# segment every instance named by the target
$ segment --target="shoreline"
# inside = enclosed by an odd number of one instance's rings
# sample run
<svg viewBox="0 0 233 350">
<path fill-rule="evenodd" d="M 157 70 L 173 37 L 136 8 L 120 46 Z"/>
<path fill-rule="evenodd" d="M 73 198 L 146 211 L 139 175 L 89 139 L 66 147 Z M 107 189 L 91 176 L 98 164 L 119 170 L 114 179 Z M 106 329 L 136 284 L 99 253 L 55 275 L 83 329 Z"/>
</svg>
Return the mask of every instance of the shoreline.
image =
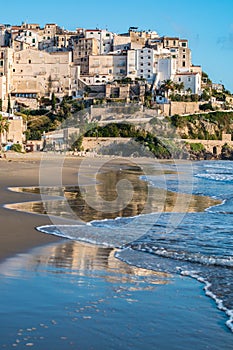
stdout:
<svg viewBox="0 0 233 350">
<path fill-rule="evenodd" d="M 224 342 L 225 350 L 230 350 L 232 345 L 232 333 L 225 325 L 227 318 L 224 312 L 218 310 L 214 301 L 205 295 L 202 283 L 190 277 L 149 270 L 127 264 L 114 256 L 115 249 L 75 241 L 39 232 L 35 227 L 53 224 L 48 216 L 3 208 L 4 203 L 29 202 L 41 200 L 40 196 L 34 193 L 9 191 L 9 187 L 35 187 L 39 182 L 39 159 L 28 159 L 24 160 L 0 161 L 1 170 L 0 207 L 1 226 L 0 243 L 0 275 L 2 286 L 1 295 L 4 321 L 0 333 L 2 347 L 9 347 L 18 345 L 31 346 L 39 350 L 48 348 L 65 349 L 91 348 L 95 349 L 106 348 L 128 350 L 132 349 L 141 350 L 146 346 L 151 349 L 155 347 L 162 350 L 185 349 L 195 350 L 207 348 L 211 344 L 213 350 L 218 350 Z M 76 176 L 81 160 L 71 158 L 64 165 L 64 179 L 70 184 L 76 184 Z M 105 164 L 102 171 L 108 171 L 111 165 Z M 100 159 L 95 161 L 96 169 L 102 163 Z M 114 168 L 123 167 L 116 161 Z M 60 218 L 60 223 L 65 224 L 66 220 Z M 123 165 L 127 167 L 127 160 Z"/>
<path fill-rule="evenodd" d="M 52 224 L 49 216 L 31 211 L 17 210 L 17 205 L 26 206 L 32 203 L 41 203 L 41 195 L 29 192 L 18 192 L 11 189 L 20 188 L 38 187 L 40 184 L 40 167 L 43 154 L 39 153 L 31 154 L 12 154 L 6 160 L 0 160 L 0 168 L 1 166 L 0 179 L 1 184 L 0 193 L 0 214 L 2 225 L 0 239 L 0 261 L 10 256 L 24 251 L 37 246 L 52 242 L 56 242 L 61 238 L 54 236 L 46 235 L 36 230 L 36 227 Z M 93 162 L 96 169 L 104 162 L 102 170 L 105 172 L 113 168 L 113 170 L 123 166 L 126 168 L 133 164 L 137 164 L 137 159 L 125 158 L 113 158 L 109 157 L 84 159 L 70 156 L 66 160 L 67 164 L 63 164 L 64 178 L 64 185 L 76 186 L 77 180 L 76 176 L 81 162 Z M 201 203 L 201 210 L 220 203 L 212 198 L 199 196 Z M 56 224 L 66 224 L 71 221 L 69 219 L 56 216 Z M 168 197 L 168 201 L 176 201 L 177 194 L 171 193 L 172 197 Z M 146 165 L 151 163 L 149 159 L 140 159 L 140 166 L 142 162 Z M 87 168 L 87 175 L 94 171 Z M 111 161 L 110 168 L 108 162 Z M 162 194 L 162 199 L 164 199 L 164 194 Z M 188 197 L 184 200 L 189 201 Z M 169 211 L 168 207 L 165 211 Z M 163 160 L 161 162 L 168 162 Z M 15 209 L 9 209 L 10 207 Z"/>
</svg>

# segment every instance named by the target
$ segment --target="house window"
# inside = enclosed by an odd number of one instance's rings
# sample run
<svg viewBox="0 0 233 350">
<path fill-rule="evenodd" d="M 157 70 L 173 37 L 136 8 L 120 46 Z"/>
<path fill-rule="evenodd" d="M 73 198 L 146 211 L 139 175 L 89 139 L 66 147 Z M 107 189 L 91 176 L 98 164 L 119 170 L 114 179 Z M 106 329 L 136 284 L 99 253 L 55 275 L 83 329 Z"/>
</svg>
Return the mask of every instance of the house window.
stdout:
<svg viewBox="0 0 233 350">
<path fill-rule="evenodd" d="M 148 75 L 148 78 L 150 78 L 150 75 Z"/>
<path fill-rule="evenodd" d="M 13 69 L 13 72 L 15 72 L 15 69 Z"/>
<path fill-rule="evenodd" d="M 28 63 L 31 64 L 31 59 L 29 59 Z"/>
<path fill-rule="evenodd" d="M 143 63 L 141 63 L 141 66 L 143 66 Z"/>
<path fill-rule="evenodd" d="M 151 70 L 148 70 L 148 72 L 151 72 Z"/>
<path fill-rule="evenodd" d="M 139 71 L 142 73 L 143 73 L 143 70 Z"/>
<path fill-rule="evenodd" d="M 185 57 L 187 56 L 183 55 L 183 59 L 187 58 Z"/>
<path fill-rule="evenodd" d="M 32 43 L 35 43 L 35 38 L 33 38 L 32 41 Z"/>
<path fill-rule="evenodd" d="M 178 78 L 179 82 L 181 82 L 181 78 Z"/>
<path fill-rule="evenodd" d="M 3 64 L 3 61 L 0 61 L 0 65 L 2 68 Z"/>
<path fill-rule="evenodd" d="M 176 45 L 176 41 L 174 39 L 173 43 L 174 47 Z"/>
<path fill-rule="evenodd" d="M 182 42 L 182 47 L 186 47 L 186 43 L 184 42 Z"/>
<path fill-rule="evenodd" d="M 148 59 L 151 59 L 151 56 L 148 56 Z"/>
<path fill-rule="evenodd" d="M 185 61 L 184 62 L 183 60 L 182 65 L 184 68 L 186 64 L 185 65 Z"/>
<path fill-rule="evenodd" d="M 109 37 L 111 35 L 108 33 L 106 33 L 106 37 Z"/>
<path fill-rule="evenodd" d="M 152 64 L 148 63 L 148 67 L 149 66 Z"/>
</svg>

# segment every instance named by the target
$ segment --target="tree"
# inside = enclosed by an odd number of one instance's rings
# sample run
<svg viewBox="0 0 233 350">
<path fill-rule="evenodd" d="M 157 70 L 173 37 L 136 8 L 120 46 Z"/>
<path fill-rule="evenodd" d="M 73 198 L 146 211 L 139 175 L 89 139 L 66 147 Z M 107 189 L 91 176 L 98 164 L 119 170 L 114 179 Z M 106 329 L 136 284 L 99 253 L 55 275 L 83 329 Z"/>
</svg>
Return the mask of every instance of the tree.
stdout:
<svg viewBox="0 0 233 350">
<path fill-rule="evenodd" d="M 72 151 L 81 151 L 82 149 L 83 136 L 81 135 L 79 136 L 77 132 L 73 133 L 72 133 L 69 138 L 68 142 L 70 147 Z"/>
<path fill-rule="evenodd" d="M 52 112 L 53 111 L 57 110 L 56 109 L 56 104 L 57 100 L 56 102 L 56 97 L 53 91 L 51 101 Z"/>
<path fill-rule="evenodd" d="M 11 104 L 10 95 L 8 95 L 8 100 L 7 113 L 11 113 Z"/>
<path fill-rule="evenodd" d="M 208 90 L 206 89 L 204 90 L 203 91 L 203 92 L 201 96 L 202 100 L 204 101 L 208 101 L 210 99 L 210 95 Z"/>
<path fill-rule="evenodd" d="M 2 135 L 6 132 L 8 132 L 9 128 L 9 124 L 8 120 L 6 120 L 0 113 L 0 150 L 2 150 Z"/>
<path fill-rule="evenodd" d="M 179 92 L 184 89 L 184 83 L 182 82 L 178 83 L 174 83 L 173 86 L 173 90 L 177 90 Z"/>
<path fill-rule="evenodd" d="M 174 84 L 172 80 L 168 79 L 169 80 L 165 80 L 161 86 L 161 88 L 166 94 L 167 97 L 169 95 L 169 91 L 173 91 L 174 89 Z"/>
</svg>

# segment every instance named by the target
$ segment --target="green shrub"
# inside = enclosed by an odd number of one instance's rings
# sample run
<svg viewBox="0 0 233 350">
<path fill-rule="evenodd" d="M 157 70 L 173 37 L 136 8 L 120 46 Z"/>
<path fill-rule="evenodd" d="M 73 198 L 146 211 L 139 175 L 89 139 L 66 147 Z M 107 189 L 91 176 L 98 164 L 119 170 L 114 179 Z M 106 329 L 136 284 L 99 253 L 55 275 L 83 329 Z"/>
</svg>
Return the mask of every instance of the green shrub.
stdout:
<svg viewBox="0 0 233 350">
<path fill-rule="evenodd" d="M 11 150 L 15 152 L 20 152 L 18 153 L 22 152 L 22 145 L 20 144 L 14 144 L 11 146 Z"/>
<path fill-rule="evenodd" d="M 194 152 L 201 152 L 205 150 L 205 146 L 204 148 L 203 144 L 199 143 L 190 143 L 189 146 L 190 146 L 190 150 Z"/>
</svg>

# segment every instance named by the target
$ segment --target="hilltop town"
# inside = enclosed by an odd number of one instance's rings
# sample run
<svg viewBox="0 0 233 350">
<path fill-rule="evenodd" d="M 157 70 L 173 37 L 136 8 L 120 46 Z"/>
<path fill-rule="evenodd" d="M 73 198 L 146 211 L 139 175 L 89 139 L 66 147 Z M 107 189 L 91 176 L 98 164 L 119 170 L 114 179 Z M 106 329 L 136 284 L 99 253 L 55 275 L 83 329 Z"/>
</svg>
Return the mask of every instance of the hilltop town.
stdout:
<svg viewBox="0 0 233 350">
<path fill-rule="evenodd" d="M 225 90 L 224 85 L 213 83 L 200 65 L 193 65 L 191 51 L 187 38 L 160 36 L 154 31 L 141 31 L 136 27 L 130 27 L 126 33 L 117 34 L 105 29 L 90 29 L 78 28 L 74 31 L 66 30 L 53 23 L 47 24 L 43 27 L 38 24 L 23 23 L 19 25 L 13 25 L 5 24 L 0 26 L 0 109 L 4 117 L 23 125 L 15 126 L 11 136 L 5 134 L 5 144 L 10 139 L 14 143 L 23 143 L 22 134 L 26 137 L 26 125 L 19 113 L 27 111 L 45 110 L 50 111 L 54 114 L 60 103 L 60 113 L 66 116 L 67 110 L 61 107 L 69 100 L 76 101 L 79 106 L 78 110 L 88 106 L 110 102 L 122 102 L 147 107 L 152 113 L 148 112 L 150 119 L 154 116 L 168 116 L 199 113 L 207 110 L 230 110 L 233 105 L 233 98 L 230 92 Z M 94 113 L 88 121 L 99 121 L 103 116 L 93 117 Z M 28 139 L 36 139 L 35 135 L 30 134 Z"/>
</svg>

